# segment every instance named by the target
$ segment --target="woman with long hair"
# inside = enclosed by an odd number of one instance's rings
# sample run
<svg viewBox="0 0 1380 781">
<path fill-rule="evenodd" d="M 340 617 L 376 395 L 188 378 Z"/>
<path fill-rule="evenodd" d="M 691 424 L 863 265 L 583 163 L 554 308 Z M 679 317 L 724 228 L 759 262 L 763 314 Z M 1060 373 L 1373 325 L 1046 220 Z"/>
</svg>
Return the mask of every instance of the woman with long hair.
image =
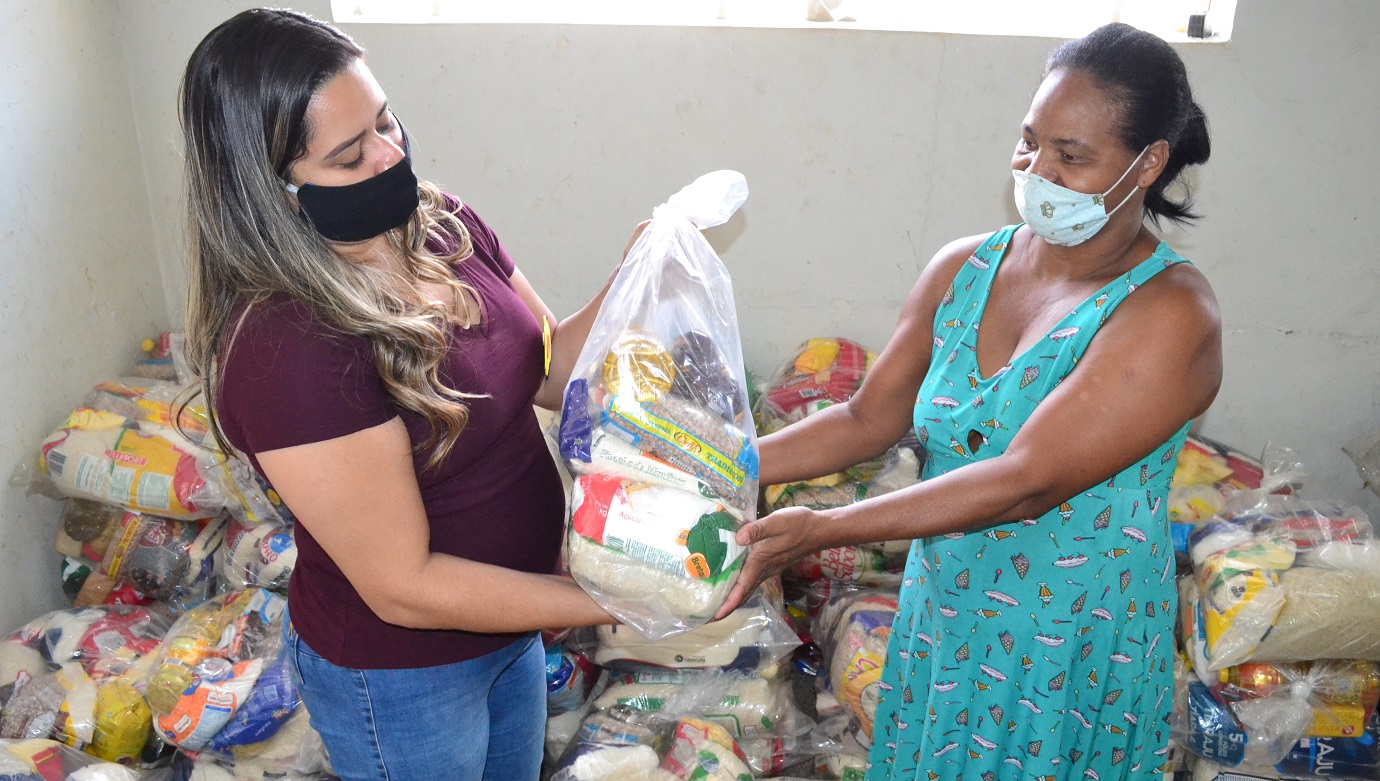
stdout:
<svg viewBox="0 0 1380 781">
<path fill-rule="evenodd" d="M 558 323 L 490 230 L 470 207 L 413 174 L 409 140 L 354 40 L 332 26 L 293 11 L 257 9 L 238 14 L 207 34 L 187 63 L 180 94 L 191 239 L 187 345 L 222 446 L 242 454 L 273 485 L 297 520 L 298 562 L 290 581 L 286 649 L 313 726 L 322 734 L 336 772 L 346 779 L 535 779 L 541 761 L 545 712 L 544 658 L 536 629 L 615 622 L 572 581 L 558 575 L 564 505 L 562 486 L 531 405 L 559 408 L 560 395 L 608 286 L 578 312 Z"/>
</svg>

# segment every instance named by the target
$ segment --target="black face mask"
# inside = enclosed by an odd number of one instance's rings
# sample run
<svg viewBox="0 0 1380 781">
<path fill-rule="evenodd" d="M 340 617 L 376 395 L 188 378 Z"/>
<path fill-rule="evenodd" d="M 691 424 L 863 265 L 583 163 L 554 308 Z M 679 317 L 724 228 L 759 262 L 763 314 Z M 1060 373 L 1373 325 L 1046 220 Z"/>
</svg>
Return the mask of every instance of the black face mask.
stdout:
<svg viewBox="0 0 1380 781">
<path fill-rule="evenodd" d="M 303 216 L 326 239 L 337 242 L 358 242 L 368 240 L 406 223 L 419 205 L 418 181 L 411 167 L 410 144 L 407 135 L 403 130 L 404 157 L 390 168 L 371 178 L 346 186 L 327 186 L 305 183 L 298 187 L 288 185 L 289 192 L 295 192 Z"/>
</svg>

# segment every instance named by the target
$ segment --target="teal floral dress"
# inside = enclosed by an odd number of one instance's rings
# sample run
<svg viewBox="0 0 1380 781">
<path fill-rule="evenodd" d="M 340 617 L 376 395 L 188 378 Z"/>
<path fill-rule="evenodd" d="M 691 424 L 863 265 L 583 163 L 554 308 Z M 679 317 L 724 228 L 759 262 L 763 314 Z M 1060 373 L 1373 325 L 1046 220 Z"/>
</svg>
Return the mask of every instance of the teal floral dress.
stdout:
<svg viewBox="0 0 1380 781">
<path fill-rule="evenodd" d="M 867 781 L 1055 779 L 1160 779 L 1167 750 L 1172 689 L 1173 625 L 1177 608 L 1166 499 L 1177 453 L 1187 433 L 1187 426 L 1140 462 L 1041 517 L 998 525 L 980 532 L 916 540 L 909 555 L 874 722 Z M 994 277 L 1017 226 L 1009 226 L 988 237 L 963 266 L 936 312 L 931 366 L 914 405 L 914 425 L 928 455 L 922 471 L 926 480 L 1003 453 L 1034 409 L 1074 368 L 1101 325 L 1127 296 L 1163 269 L 1185 260 L 1161 243 L 1152 256 L 1087 299 L 1042 338 L 991 377 L 981 377 L 976 356 L 977 333 Z"/>
</svg>

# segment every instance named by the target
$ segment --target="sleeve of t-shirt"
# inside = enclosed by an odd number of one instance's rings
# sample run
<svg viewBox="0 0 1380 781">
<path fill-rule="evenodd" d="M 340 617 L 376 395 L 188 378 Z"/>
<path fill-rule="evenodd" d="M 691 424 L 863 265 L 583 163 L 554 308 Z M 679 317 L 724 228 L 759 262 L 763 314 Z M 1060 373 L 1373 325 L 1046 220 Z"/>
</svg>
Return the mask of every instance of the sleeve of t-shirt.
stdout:
<svg viewBox="0 0 1380 781">
<path fill-rule="evenodd" d="M 504 248 L 494 232 L 475 212 L 469 205 L 462 205 L 457 215 L 469 231 L 476 259 L 484 263 L 505 279 L 510 278 L 515 270 L 515 264 Z"/>
<path fill-rule="evenodd" d="M 515 269 L 515 264 L 502 245 L 495 233 L 477 214 L 471 207 L 452 194 L 443 193 L 444 208 L 458 218 L 469 233 L 473 250 L 473 257 L 462 262 L 476 260 L 503 279 L 509 279 Z"/>
<path fill-rule="evenodd" d="M 253 454 L 340 437 L 387 422 L 397 414 L 379 377 L 370 343 L 363 337 L 335 334 L 302 304 L 292 301 L 269 301 L 251 307 L 221 363 L 218 407 L 245 441 L 236 445 Z"/>
</svg>

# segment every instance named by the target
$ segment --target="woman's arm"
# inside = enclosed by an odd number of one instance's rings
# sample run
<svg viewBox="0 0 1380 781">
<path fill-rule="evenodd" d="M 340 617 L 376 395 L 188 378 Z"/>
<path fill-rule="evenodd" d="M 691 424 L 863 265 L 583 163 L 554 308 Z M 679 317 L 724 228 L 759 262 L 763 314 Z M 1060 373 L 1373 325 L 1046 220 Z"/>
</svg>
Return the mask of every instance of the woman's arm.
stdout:
<svg viewBox="0 0 1380 781">
<path fill-rule="evenodd" d="M 913 400 L 928 370 L 932 348 L 934 316 L 944 294 L 961 266 L 986 237 L 978 236 L 958 240 L 941 249 L 923 271 L 904 304 L 896 330 L 855 395 L 846 403 L 833 405 L 760 440 L 762 485 L 800 481 L 826 475 L 874 458 L 896 443 L 910 426 Z"/>
<path fill-rule="evenodd" d="M 385 622 L 412 628 L 445 628 L 494 633 L 617 622 L 594 603 L 574 581 L 556 576 L 524 573 L 430 551 L 429 527 L 416 478 L 408 434 L 400 418 L 395 418 L 383 424 L 334 439 L 259 453 L 258 458 L 266 477 L 372 610 Z"/>
<path fill-rule="evenodd" d="M 552 328 L 552 349 L 550 371 L 533 402 L 538 406 L 558 411 L 562 403 L 562 394 L 600 308 L 621 265 L 621 261 L 595 296 L 577 312 L 559 323 L 519 269 L 515 269 L 509 280 L 540 323 L 544 317 Z M 623 252 L 624 259 L 649 222 L 644 220 L 634 230 Z"/>
<path fill-rule="evenodd" d="M 975 463 L 900 491 L 845 507 L 819 512 L 797 507 L 779 511 L 738 531 L 739 544 L 752 544 L 741 576 L 722 613 L 726 614 L 764 578 L 811 552 L 838 546 L 973 531 L 1004 522 L 1040 517 L 1059 503 L 1116 475 L 1172 436 L 1184 424 L 1208 409 L 1221 383 L 1221 331 L 1217 304 L 1206 282 L 1197 270 L 1182 266 L 1164 272 L 1121 306 L 1100 332 L 1072 374 L 1038 406 L 1002 456 Z"/>
</svg>

